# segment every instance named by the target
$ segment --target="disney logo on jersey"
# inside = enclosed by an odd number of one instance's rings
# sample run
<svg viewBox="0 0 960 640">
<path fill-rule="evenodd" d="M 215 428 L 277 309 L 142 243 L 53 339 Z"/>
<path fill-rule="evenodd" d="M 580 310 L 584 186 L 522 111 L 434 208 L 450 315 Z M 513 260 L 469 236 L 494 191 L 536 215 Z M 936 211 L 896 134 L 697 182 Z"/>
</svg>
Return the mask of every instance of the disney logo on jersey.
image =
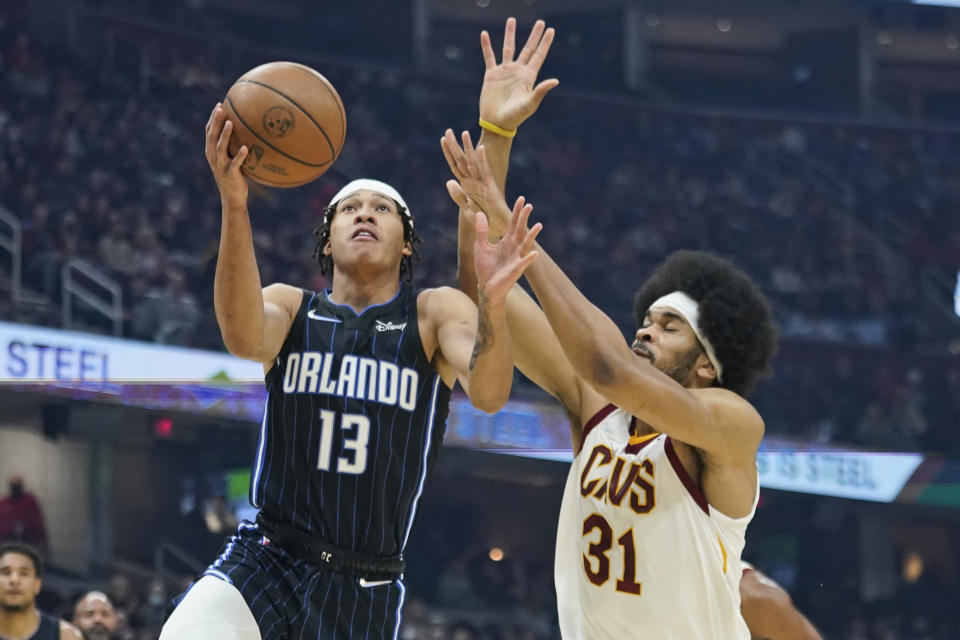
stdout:
<svg viewBox="0 0 960 640">
<path fill-rule="evenodd" d="M 376 319 L 376 323 L 375 327 L 378 332 L 395 331 L 401 331 L 405 329 L 407 325 L 407 322 L 396 324 L 391 321 L 384 322 Z"/>
<path fill-rule="evenodd" d="M 580 480 L 580 492 L 583 497 L 591 496 L 601 502 L 620 507 L 629 495 L 628 505 L 637 514 L 647 514 L 655 507 L 654 464 L 650 459 L 631 461 L 620 456 L 614 456 L 613 451 L 605 445 L 599 443 L 591 452 L 583 469 Z"/>
<path fill-rule="evenodd" d="M 393 362 L 349 354 L 343 356 L 339 363 L 338 371 L 334 371 L 337 354 L 332 352 L 291 352 L 286 358 L 283 382 L 283 392 L 327 395 L 365 400 L 393 406 L 412 412 L 416 407 L 419 379 L 419 373 L 413 368 L 399 366 Z"/>
</svg>

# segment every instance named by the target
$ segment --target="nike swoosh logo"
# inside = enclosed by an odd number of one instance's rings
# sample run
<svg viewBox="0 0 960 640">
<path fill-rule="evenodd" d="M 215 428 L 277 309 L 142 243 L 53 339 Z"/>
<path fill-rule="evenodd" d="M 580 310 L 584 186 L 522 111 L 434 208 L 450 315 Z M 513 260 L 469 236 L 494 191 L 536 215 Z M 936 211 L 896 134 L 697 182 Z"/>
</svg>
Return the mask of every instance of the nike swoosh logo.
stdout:
<svg viewBox="0 0 960 640">
<path fill-rule="evenodd" d="M 315 320 L 338 323 L 343 322 L 339 319 L 334 317 L 318 315 L 314 313 L 311 309 L 307 314 L 308 317 Z"/>
<path fill-rule="evenodd" d="M 359 578 L 359 584 L 361 587 L 368 588 L 387 585 L 392 584 L 393 580 L 379 581 L 375 581 L 369 582 L 362 578 Z"/>
</svg>

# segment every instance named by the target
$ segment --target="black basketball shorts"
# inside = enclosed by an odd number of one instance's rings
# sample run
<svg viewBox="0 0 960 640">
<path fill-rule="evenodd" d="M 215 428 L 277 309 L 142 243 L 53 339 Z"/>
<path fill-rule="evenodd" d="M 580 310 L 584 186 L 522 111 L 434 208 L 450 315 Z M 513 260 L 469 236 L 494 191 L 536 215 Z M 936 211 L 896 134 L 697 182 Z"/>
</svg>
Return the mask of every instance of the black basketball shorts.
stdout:
<svg viewBox="0 0 960 640">
<path fill-rule="evenodd" d="M 235 535 L 228 538 L 218 559 L 202 573 L 231 583 L 243 596 L 257 622 L 263 640 L 299 640 L 303 638 L 322 640 L 358 639 L 369 640 L 397 640 L 405 591 L 402 579 L 370 585 L 355 576 L 332 571 L 295 557 L 264 538 L 257 525 L 244 521 Z"/>
</svg>

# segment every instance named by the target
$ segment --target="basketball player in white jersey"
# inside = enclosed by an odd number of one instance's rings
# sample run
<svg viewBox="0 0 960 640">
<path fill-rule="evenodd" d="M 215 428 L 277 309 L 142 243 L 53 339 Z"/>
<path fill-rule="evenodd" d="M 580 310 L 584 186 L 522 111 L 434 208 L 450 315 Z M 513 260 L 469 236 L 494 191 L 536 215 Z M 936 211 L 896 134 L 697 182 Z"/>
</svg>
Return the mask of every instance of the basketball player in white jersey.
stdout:
<svg viewBox="0 0 960 640">
<path fill-rule="evenodd" d="M 559 399 L 571 417 L 575 458 L 568 478 L 559 524 L 555 575 L 561 631 L 566 640 L 642 638 L 689 639 L 705 638 L 746 639 L 752 637 L 740 612 L 740 556 L 759 493 L 755 457 L 764 429 L 762 419 L 744 397 L 767 368 L 776 337 L 767 301 L 747 276 L 725 261 L 705 253 L 679 252 L 670 256 L 640 288 L 636 304 L 638 327 L 632 347 L 626 344 L 615 324 L 585 298 L 541 248 L 539 258 L 525 273 L 544 310 L 517 286 L 508 297 L 507 312 L 517 366 L 533 381 Z M 476 290 L 467 262 L 472 231 L 469 212 L 477 207 L 488 214 L 491 239 L 502 234 L 511 213 L 502 195 L 510 143 L 486 126 L 477 152 L 465 132 L 462 150 L 449 130 L 442 146 L 457 180 L 447 184 L 461 211 L 461 287 L 466 291 Z M 514 211 L 529 209 L 520 198 Z M 475 232 L 489 233 L 482 225 Z"/>
</svg>

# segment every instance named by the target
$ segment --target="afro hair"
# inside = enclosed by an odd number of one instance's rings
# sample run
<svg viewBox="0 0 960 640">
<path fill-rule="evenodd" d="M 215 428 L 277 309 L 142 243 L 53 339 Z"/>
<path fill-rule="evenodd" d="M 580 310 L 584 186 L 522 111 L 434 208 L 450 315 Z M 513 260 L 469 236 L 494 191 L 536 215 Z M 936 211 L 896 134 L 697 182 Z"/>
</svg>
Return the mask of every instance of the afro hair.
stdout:
<svg viewBox="0 0 960 640">
<path fill-rule="evenodd" d="M 659 298 L 674 291 L 683 291 L 699 304 L 699 319 L 701 332 L 713 345 L 718 359 L 723 365 L 723 381 L 716 384 L 745 397 L 751 392 L 759 379 L 770 372 L 770 361 L 775 351 L 778 334 L 767 299 L 748 275 L 727 260 L 705 252 L 683 250 L 672 253 L 641 286 L 635 295 L 634 306 L 637 323 L 641 324 L 651 305 Z"/>
</svg>

